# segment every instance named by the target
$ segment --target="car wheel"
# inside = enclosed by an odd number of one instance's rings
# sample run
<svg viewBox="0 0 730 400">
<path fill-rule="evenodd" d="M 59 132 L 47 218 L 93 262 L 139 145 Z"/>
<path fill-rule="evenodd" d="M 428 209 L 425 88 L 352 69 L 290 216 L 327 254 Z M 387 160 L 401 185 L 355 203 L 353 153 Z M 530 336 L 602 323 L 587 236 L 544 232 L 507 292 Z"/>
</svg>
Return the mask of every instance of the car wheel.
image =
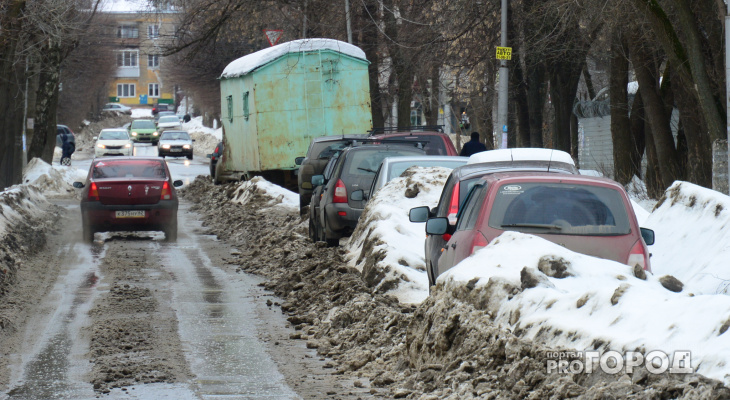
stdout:
<svg viewBox="0 0 730 400">
<path fill-rule="evenodd" d="M 178 228 L 177 219 L 175 216 L 174 222 L 171 222 L 169 226 L 164 229 L 165 239 L 165 241 L 170 242 L 175 242 L 177 239 L 177 234 Z"/>
<path fill-rule="evenodd" d="M 335 247 L 339 246 L 339 238 L 332 239 L 327 237 L 327 230 L 326 223 L 325 221 L 325 225 L 322 231 L 322 233 L 323 241 L 327 243 L 327 247 Z"/>
<path fill-rule="evenodd" d="M 92 243 L 94 239 L 94 233 L 95 235 L 94 229 L 87 224 L 83 224 L 82 231 L 82 239 L 84 243 Z"/>
<path fill-rule="evenodd" d="M 188 154 L 190 155 L 187 155 L 188 160 L 192 160 L 193 158 L 193 154 Z"/>
<path fill-rule="evenodd" d="M 310 215 L 309 224 L 309 230 L 308 228 L 309 237 L 313 242 L 317 242 L 318 236 L 316 227 Z"/>
</svg>

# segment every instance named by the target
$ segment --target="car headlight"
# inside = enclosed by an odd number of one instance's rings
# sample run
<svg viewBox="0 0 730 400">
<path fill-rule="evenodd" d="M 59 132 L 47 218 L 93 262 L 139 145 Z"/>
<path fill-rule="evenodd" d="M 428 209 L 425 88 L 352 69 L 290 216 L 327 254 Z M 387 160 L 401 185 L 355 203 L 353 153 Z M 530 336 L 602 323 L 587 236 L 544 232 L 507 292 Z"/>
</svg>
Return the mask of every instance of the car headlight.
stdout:
<svg viewBox="0 0 730 400">
<path fill-rule="evenodd" d="M 137 136 L 137 132 L 132 131 L 134 132 L 130 133 L 133 135 L 131 136 Z"/>
<path fill-rule="evenodd" d="M 132 146 L 132 145 L 128 143 L 129 144 L 124 145 L 124 148 L 131 148 Z"/>
<path fill-rule="evenodd" d="M 187 145 L 183 145 L 183 148 L 186 149 L 190 149 L 191 147 L 192 146 L 185 144 Z"/>
<path fill-rule="evenodd" d="M 103 144 L 99 143 L 98 145 L 97 143 L 97 147 L 103 149 L 104 149 L 107 147 Z"/>
<path fill-rule="evenodd" d="M 157 131 L 153 133 L 153 136 L 158 136 L 158 132 Z"/>
<path fill-rule="evenodd" d="M 169 149 L 170 147 L 170 145 L 168 144 L 163 144 L 161 147 L 164 149 Z"/>
</svg>

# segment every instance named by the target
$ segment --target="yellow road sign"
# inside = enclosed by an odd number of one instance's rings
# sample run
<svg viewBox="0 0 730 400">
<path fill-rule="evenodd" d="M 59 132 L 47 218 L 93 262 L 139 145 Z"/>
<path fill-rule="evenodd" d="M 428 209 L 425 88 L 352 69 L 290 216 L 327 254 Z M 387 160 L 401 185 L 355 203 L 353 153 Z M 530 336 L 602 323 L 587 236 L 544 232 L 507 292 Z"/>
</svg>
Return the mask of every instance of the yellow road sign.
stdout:
<svg viewBox="0 0 730 400">
<path fill-rule="evenodd" d="M 511 60 L 512 47 L 497 47 L 496 50 L 496 58 L 500 60 Z"/>
</svg>

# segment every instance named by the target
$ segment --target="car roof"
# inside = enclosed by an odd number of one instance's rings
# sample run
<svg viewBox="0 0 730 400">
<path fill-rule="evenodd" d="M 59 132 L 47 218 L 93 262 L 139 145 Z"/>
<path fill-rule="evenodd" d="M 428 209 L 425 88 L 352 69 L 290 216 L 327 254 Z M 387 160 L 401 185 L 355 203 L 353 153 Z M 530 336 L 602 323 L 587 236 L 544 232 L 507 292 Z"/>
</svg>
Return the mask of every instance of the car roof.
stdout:
<svg viewBox="0 0 730 400">
<path fill-rule="evenodd" d="M 390 163 L 404 162 L 413 161 L 457 161 L 462 160 L 466 163 L 469 157 L 450 156 L 446 156 L 426 155 L 424 156 L 399 156 L 387 157 L 382 160 L 383 164 Z"/>
<path fill-rule="evenodd" d="M 147 156 L 111 156 L 107 157 L 97 157 L 92 160 L 93 162 L 104 161 L 129 160 L 136 161 L 160 161 L 164 163 L 165 159 L 161 157 Z"/>
<path fill-rule="evenodd" d="M 183 130 L 165 130 L 161 133 L 163 134 L 174 133 L 183 133 L 188 134 L 188 132 Z"/>
<path fill-rule="evenodd" d="M 102 132 L 115 131 L 123 132 L 127 133 L 127 130 L 124 128 L 105 128 L 101 130 L 100 133 Z"/>
<path fill-rule="evenodd" d="M 331 136 L 321 136 L 313 138 L 311 142 L 326 142 L 333 141 L 331 142 L 353 139 L 360 139 L 365 138 L 369 135 L 365 134 L 345 134 L 347 135 Z"/>
<path fill-rule="evenodd" d="M 526 161 L 513 161 L 495 162 L 472 164 L 467 164 L 454 169 L 452 174 L 457 175 L 460 180 L 468 178 L 477 175 L 489 174 L 514 171 L 515 172 L 540 172 L 566 174 L 578 174 L 578 170 L 573 165 L 562 163 L 551 163 L 543 161 Z"/>
<path fill-rule="evenodd" d="M 524 181 L 535 180 L 543 182 L 556 182 L 593 185 L 614 187 L 624 192 L 623 186 L 614 180 L 602 177 L 580 175 L 568 174 L 557 174 L 545 172 L 523 172 L 512 171 L 486 175 L 480 180 L 485 181 L 503 181 L 507 182 L 516 181 Z"/>
<path fill-rule="evenodd" d="M 560 162 L 575 166 L 575 163 L 569 153 L 559 150 L 542 148 L 510 148 L 508 149 L 502 149 L 490 150 L 477 153 L 469 157 L 469 164 L 492 162 L 521 161 L 537 161 Z"/>
<path fill-rule="evenodd" d="M 375 150 L 386 151 L 392 149 L 397 149 L 402 150 L 406 149 L 411 150 L 421 151 L 425 154 L 424 150 L 414 145 L 406 143 L 364 143 L 351 147 L 347 147 L 342 150 L 343 153 L 348 153 L 354 151 L 363 151 L 368 150 L 370 151 Z"/>
</svg>

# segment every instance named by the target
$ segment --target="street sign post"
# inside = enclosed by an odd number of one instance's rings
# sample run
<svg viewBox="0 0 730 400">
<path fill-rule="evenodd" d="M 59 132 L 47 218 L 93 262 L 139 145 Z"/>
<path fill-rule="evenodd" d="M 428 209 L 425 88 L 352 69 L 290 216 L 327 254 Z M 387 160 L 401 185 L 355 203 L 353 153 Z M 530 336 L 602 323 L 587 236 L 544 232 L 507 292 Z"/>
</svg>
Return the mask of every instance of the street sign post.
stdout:
<svg viewBox="0 0 730 400">
<path fill-rule="evenodd" d="M 276 45 L 283 35 L 283 30 L 264 29 L 263 31 L 265 34 L 270 45 L 272 46 Z"/>
<path fill-rule="evenodd" d="M 496 47 L 496 58 L 500 60 L 511 60 L 512 47 L 498 47 L 500 46 Z"/>
</svg>

